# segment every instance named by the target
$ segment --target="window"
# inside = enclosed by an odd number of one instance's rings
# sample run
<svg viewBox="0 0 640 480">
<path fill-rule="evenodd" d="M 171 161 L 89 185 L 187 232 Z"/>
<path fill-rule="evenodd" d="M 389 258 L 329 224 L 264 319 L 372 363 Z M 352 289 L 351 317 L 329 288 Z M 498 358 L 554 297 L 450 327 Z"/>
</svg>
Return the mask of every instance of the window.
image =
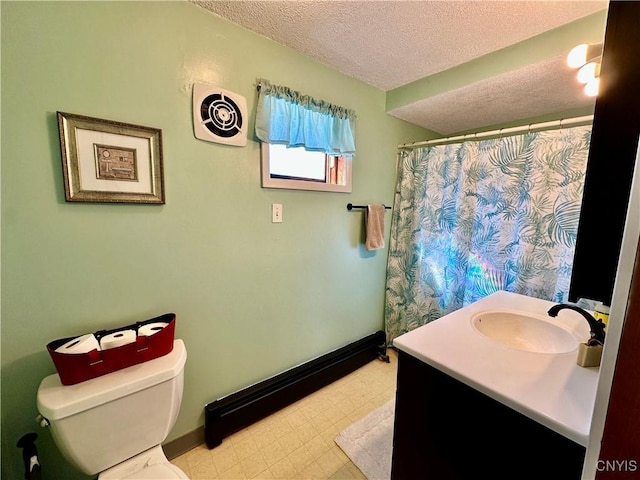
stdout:
<svg viewBox="0 0 640 480">
<path fill-rule="evenodd" d="M 256 137 L 262 141 L 262 187 L 270 188 L 299 189 L 350 193 L 352 189 L 352 161 L 355 153 L 354 129 L 356 116 L 354 111 L 305 95 L 284 86 L 272 85 L 268 80 L 260 79 L 258 83 L 259 93 L 255 125 Z"/>
<path fill-rule="evenodd" d="M 288 148 L 284 145 L 262 142 L 262 186 L 266 188 L 274 188 L 308 190 L 350 193 L 352 190 L 351 173 L 352 155 L 330 155 L 323 152 L 308 151 L 301 147 Z"/>
</svg>

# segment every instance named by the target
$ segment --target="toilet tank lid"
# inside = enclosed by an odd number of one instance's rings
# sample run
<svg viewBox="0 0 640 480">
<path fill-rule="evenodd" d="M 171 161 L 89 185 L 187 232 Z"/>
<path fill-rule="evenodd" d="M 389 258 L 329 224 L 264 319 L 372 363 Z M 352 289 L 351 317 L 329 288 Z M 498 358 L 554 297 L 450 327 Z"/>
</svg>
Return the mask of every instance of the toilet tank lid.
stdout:
<svg viewBox="0 0 640 480">
<path fill-rule="evenodd" d="M 60 381 L 58 374 L 51 375 L 42 380 L 37 393 L 37 404 L 40 414 L 52 421 L 61 419 L 98 406 L 169 380 L 177 376 L 183 369 L 187 358 L 186 349 L 181 339 L 175 339 L 172 351 L 164 356 L 73 385 L 63 385 Z"/>
</svg>

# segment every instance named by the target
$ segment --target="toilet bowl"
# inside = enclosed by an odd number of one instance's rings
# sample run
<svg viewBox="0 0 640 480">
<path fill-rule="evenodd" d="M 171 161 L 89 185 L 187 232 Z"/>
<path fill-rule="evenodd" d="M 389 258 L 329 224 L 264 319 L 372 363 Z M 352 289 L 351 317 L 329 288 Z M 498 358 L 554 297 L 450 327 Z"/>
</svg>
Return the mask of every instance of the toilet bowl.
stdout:
<svg viewBox="0 0 640 480">
<path fill-rule="evenodd" d="M 48 421 L 54 441 L 66 459 L 84 473 L 91 475 L 98 474 L 98 480 L 141 480 L 188 479 L 185 473 L 169 462 L 162 450 L 161 444 L 167 437 L 177 418 L 183 393 L 184 369 L 187 356 L 184 342 L 176 338 L 172 352 L 164 356 L 73 385 L 62 385 L 57 374 L 49 376 L 42 380 L 36 397 L 39 413 Z"/>
</svg>

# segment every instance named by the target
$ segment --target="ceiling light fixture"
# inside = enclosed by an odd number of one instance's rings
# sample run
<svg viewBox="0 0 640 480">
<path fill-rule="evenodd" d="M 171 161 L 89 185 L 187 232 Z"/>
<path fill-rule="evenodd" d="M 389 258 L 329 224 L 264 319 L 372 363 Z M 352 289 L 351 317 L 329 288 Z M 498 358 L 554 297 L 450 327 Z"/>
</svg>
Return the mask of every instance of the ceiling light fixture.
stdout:
<svg viewBox="0 0 640 480">
<path fill-rule="evenodd" d="M 599 77 L 596 77 L 592 79 L 584 86 L 584 91 L 586 95 L 592 97 L 597 96 L 599 87 L 599 83 L 600 81 Z"/>
<path fill-rule="evenodd" d="M 567 64 L 572 68 L 579 68 L 590 61 L 594 60 L 601 56 L 603 44 L 597 44 L 593 45 L 585 44 L 580 44 L 573 48 L 569 53 L 567 57 Z"/>
<path fill-rule="evenodd" d="M 600 69 L 600 64 L 595 62 L 589 62 L 581 67 L 578 71 L 577 76 L 578 81 L 583 84 L 587 84 L 592 80 L 599 77 Z"/>
<path fill-rule="evenodd" d="M 600 62 L 603 44 L 597 44 L 593 45 L 585 44 L 580 44 L 572 49 L 567 56 L 567 63 L 569 67 L 578 69 L 577 79 L 580 83 L 585 84 L 584 90 L 586 95 L 591 96 L 596 96 L 598 91 L 600 70 Z"/>
</svg>

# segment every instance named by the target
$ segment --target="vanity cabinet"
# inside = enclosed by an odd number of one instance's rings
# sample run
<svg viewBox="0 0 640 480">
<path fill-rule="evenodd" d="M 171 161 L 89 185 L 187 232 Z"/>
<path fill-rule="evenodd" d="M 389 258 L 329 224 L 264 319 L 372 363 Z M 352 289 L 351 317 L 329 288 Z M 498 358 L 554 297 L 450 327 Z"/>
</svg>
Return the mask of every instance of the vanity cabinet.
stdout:
<svg viewBox="0 0 640 480">
<path fill-rule="evenodd" d="M 455 379 L 407 353 L 399 351 L 396 404 L 391 479 L 396 480 L 468 480 L 475 479 L 509 480 L 546 479 L 571 480 L 580 478 L 585 454 L 585 448 Z"/>
</svg>

